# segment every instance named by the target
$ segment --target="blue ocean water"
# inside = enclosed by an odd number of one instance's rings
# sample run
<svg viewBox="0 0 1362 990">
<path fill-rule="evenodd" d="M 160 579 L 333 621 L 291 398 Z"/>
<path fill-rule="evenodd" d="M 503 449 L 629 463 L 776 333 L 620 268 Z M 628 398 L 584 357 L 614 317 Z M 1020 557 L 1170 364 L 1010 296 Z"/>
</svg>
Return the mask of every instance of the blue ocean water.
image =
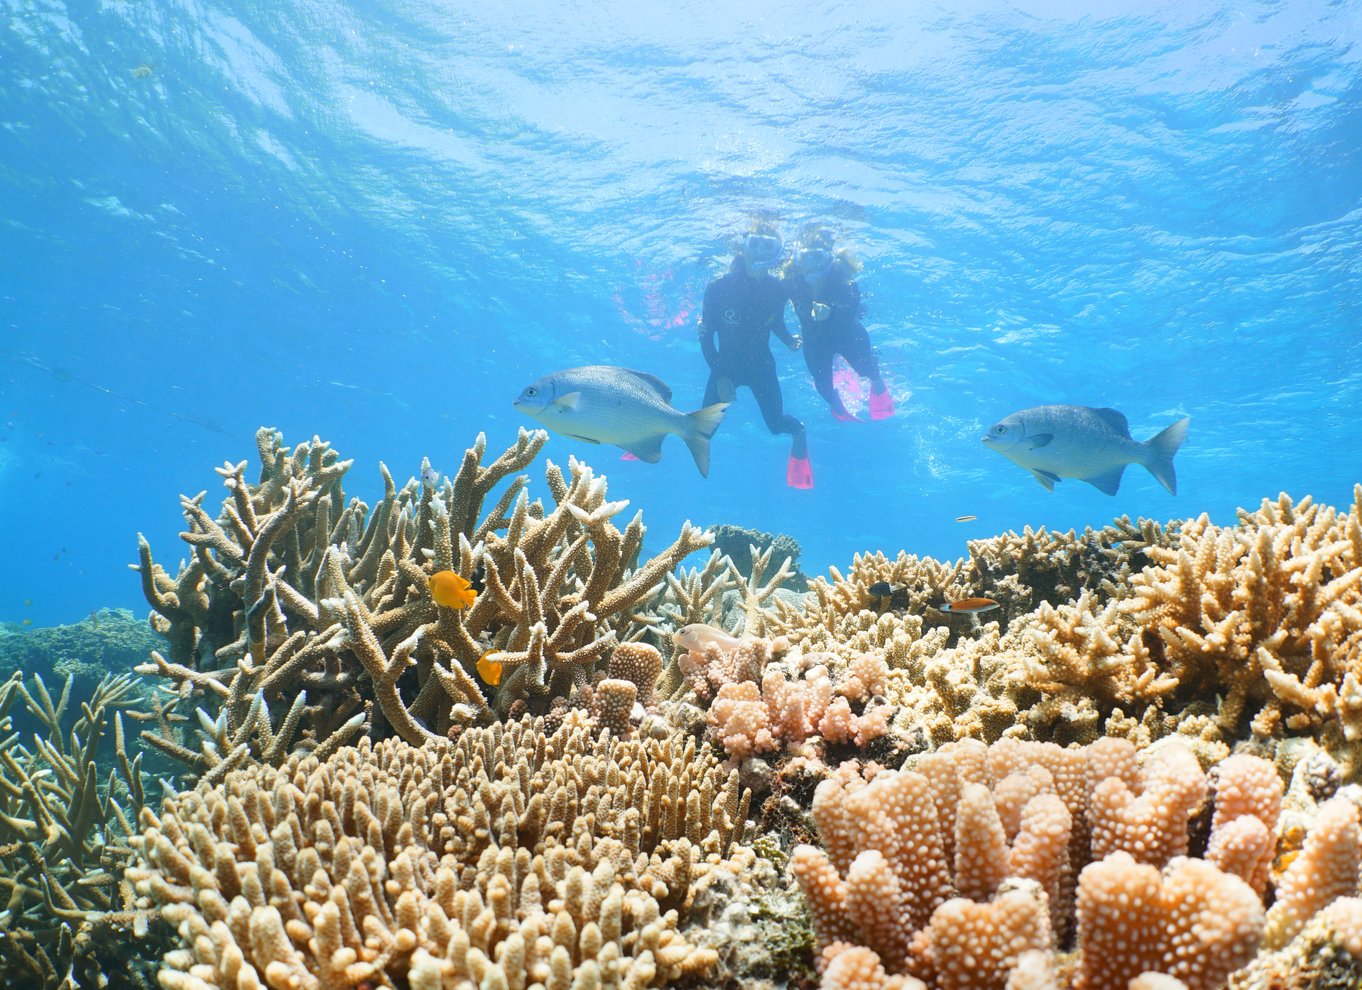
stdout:
<svg viewBox="0 0 1362 990">
<path fill-rule="evenodd" d="M 761 213 L 793 233 L 805 221 L 827 222 L 862 260 L 866 318 L 899 411 L 881 423 L 835 423 L 815 394 L 801 358 L 774 344 L 788 409 L 808 423 L 815 489 L 785 487 L 786 440 L 770 436 L 745 391 L 715 438 L 711 476 L 701 479 L 680 441 L 668 439 L 659 465 L 619 461 L 617 450 L 554 437 L 543 457 L 585 459 L 643 514 L 654 546 L 673 538 L 683 518 L 791 533 L 811 574 L 870 549 L 956 558 L 968 539 L 1024 526 L 1099 527 L 1120 514 L 1166 519 L 1208 513 L 1218 522 L 1281 491 L 1345 506 L 1362 476 L 1362 6 L 1355 2 L 866 2 L 478 4 L 407 0 L 386 3 L 0 0 L 0 620 L 64 623 L 106 604 L 145 610 L 132 563 L 140 531 L 171 570 L 182 555 L 178 494 L 222 496 L 216 465 L 254 458 L 255 428 L 276 426 L 289 444 L 319 435 L 355 461 L 345 489 L 373 503 L 381 493 L 380 460 L 401 480 L 417 473 L 423 455 L 450 471 L 480 431 L 498 451 L 531 423 L 509 404 L 528 381 L 567 365 L 613 362 L 669 380 L 681 409 L 698 407 L 706 376 L 694 330 L 705 282 L 727 266 L 730 241 Z M 1119 408 L 1140 440 L 1190 414 L 1176 498 L 1134 466 L 1114 498 L 1072 479 L 1051 493 L 978 441 L 1007 412 L 1050 401 Z M 542 462 L 531 468 L 532 494 L 546 497 Z"/>
</svg>

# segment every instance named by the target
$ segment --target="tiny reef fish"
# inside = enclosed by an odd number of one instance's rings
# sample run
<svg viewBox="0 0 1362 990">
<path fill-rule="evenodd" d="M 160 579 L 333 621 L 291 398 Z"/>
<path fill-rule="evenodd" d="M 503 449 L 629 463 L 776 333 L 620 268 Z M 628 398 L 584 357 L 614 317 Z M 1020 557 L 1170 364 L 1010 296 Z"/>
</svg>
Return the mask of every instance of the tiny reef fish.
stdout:
<svg viewBox="0 0 1362 990">
<path fill-rule="evenodd" d="M 475 666 L 480 677 L 490 686 L 496 686 L 500 683 L 505 665 L 501 662 L 489 659 L 498 651 L 489 651 L 482 654 Z"/>
<path fill-rule="evenodd" d="M 883 581 L 879 581 L 868 586 L 868 592 L 872 595 L 880 597 L 888 597 L 906 589 L 906 585 Z"/>
<path fill-rule="evenodd" d="M 963 523 L 977 520 L 977 516 L 972 514 L 966 514 L 955 517 L 955 521 L 958 523 Z"/>
<path fill-rule="evenodd" d="M 707 646 L 713 645 L 723 651 L 738 650 L 741 645 L 739 640 L 723 630 L 709 625 L 696 623 L 684 626 L 673 634 L 673 640 L 679 646 L 689 651 L 702 652 Z"/>
<path fill-rule="evenodd" d="M 557 433 L 591 443 L 615 444 L 643 462 L 654 463 L 661 459 L 661 442 L 669 433 L 679 435 L 687 445 L 702 476 L 707 476 L 710 459 L 710 439 L 716 430 L 729 403 L 720 402 L 686 414 L 671 406 L 671 389 L 665 382 L 650 374 L 616 366 L 600 365 L 565 369 L 540 378 L 524 388 L 514 402 L 515 408 Z"/>
<path fill-rule="evenodd" d="M 1126 465 L 1142 464 L 1170 494 L 1177 494 L 1173 458 L 1186 437 L 1190 416 L 1180 419 L 1144 443 L 1131 437 L 1126 417 L 1115 409 L 1056 404 L 1025 409 L 1010 415 L 993 425 L 982 439 L 984 444 L 1030 472 L 1043 487 L 1052 492 L 1055 482 L 1067 477 L 1083 480 L 1109 495 L 1116 495 Z"/>
<path fill-rule="evenodd" d="M 945 603 L 939 607 L 939 611 L 957 613 L 976 614 L 993 610 L 1000 607 L 1000 603 L 992 599 L 979 597 L 981 598 L 966 598 Z"/>
<path fill-rule="evenodd" d="M 458 609 L 466 608 L 472 605 L 477 595 L 469 581 L 451 570 L 441 570 L 428 577 L 428 587 L 433 599 L 440 605 Z"/>
<path fill-rule="evenodd" d="M 440 472 L 435 469 L 429 463 L 425 463 L 421 472 L 421 480 L 424 487 L 428 490 L 434 490 L 439 483 L 441 477 Z"/>
</svg>

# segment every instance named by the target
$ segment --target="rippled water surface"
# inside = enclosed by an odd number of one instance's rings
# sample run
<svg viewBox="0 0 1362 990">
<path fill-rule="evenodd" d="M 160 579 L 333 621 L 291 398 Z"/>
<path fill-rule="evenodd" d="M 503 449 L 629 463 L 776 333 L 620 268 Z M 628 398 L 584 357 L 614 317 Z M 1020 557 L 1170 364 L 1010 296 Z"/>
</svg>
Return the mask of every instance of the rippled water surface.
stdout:
<svg viewBox="0 0 1362 990">
<path fill-rule="evenodd" d="M 955 558 L 967 539 L 1023 526 L 1099 526 L 1120 513 L 1165 519 L 1207 512 L 1220 521 L 1280 490 L 1346 505 L 1362 475 L 1362 260 L 1362 7 L 1354 3 L 1122 3 L 955 3 L 598 3 L 570 13 L 564 4 L 108 2 L 89 4 L 0 0 L 0 620 L 68 621 L 104 604 L 144 608 L 130 562 L 141 530 L 170 567 L 180 555 L 178 493 L 221 495 L 215 465 L 254 457 L 254 429 L 275 425 L 290 443 L 319 434 L 355 461 L 346 490 L 371 502 L 381 494 L 380 459 L 402 480 L 427 456 L 449 471 L 479 431 L 499 450 L 530 422 L 509 406 L 523 385 L 547 371 L 582 363 L 620 363 L 668 379 L 683 410 L 697 407 L 706 377 L 694 330 L 705 282 L 727 264 L 730 240 L 757 214 L 776 217 L 790 234 L 808 220 L 829 223 L 862 260 L 866 318 L 899 408 L 893 420 L 835 423 L 814 393 L 800 356 L 775 347 L 788 408 L 808 423 L 816 488 L 806 493 L 784 487 L 785 440 L 769 436 L 745 392 L 715 439 L 711 477 L 701 480 L 679 440 L 668 440 L 660 465 L 619 462 L 618 451 L 555 437 L 548 458 L 584 457 L 645 515 L 652 541 L 670 540 L 684 518 L 791 533 L 813 573 L 869 548 Z M 978 442 L 985 428 L 1013 410 L 1050 401 L 1119 408 L 1142 440 L 1184 414 L 1193 417 L 1174 498 L 1135 466 L 1114 498 L 1071 480 L 1051 493 Z"/>
</svg>

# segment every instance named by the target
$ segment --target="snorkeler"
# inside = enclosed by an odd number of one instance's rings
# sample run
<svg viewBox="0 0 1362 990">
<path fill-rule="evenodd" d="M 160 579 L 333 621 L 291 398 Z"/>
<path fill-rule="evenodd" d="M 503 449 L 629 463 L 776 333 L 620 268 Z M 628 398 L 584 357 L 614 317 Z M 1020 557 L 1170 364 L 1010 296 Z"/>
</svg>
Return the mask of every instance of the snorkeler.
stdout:
<svg viewBox="0 0 1362 990">
<path fill-rule="evenodd" d="M 774 272 L 784 261 L 783 241 L 773 226 L 761 222 L 748 233 L 737 251 L 728 272 L 712 280 L 705 292 L 699 335 L 702 352 L 711 372 L 705 390 L 704 406 L 733 401 L 737 387 L 746 386 L 754 395 L 768 429 L 774 434 L 790 434 L 793 440 L 787 466 L 787 485 L 807 490 L 814 486 L 804 425 L 785 411 L 769 337 L 774 332 L 792 351 L 801 348 L 801 337 L 790 333 L 783 318 L 787 297 L 785 282 Z"/>
<path fill-rule="evenodd" d="M 894 413 L 893 401 L 880 372 L 879 363 L 861 319 L 861 304 L 859 288 L 854 276 L 860 265 L 844 250 L 835 250 L 832 234 L 823 228 L 816 228 L 804 234 L 789 267 L 788 291 L 804 334 L 804 356 L 818 393 L 827 401 L 834 418 L 845 421 L 856 421 L 846 408 L 833 383 L 833 359 L 840 353 L 856 374 L 870 380 L 869 414 L 872 421 L 887 418 Z"/>
</svg>

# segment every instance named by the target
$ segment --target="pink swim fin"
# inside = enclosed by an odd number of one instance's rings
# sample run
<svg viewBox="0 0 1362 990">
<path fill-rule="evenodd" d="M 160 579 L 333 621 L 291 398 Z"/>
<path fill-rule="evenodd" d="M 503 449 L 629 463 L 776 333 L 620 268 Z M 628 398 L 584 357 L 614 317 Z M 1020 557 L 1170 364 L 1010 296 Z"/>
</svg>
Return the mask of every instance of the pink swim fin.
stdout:
<svg viewBox="0 0 1362 990">
<path fill-rule="evenodd" d="M 814 488 L 811 466 L 807 457 L 798 458 L 791 454 L 787 464 L 787 485 L 793 488 L 805 490 Z"/>
<path fill-rule="evenodd" d="M 891 417 L 894 413 L 894 403 L 890 393 L 887 389 L 881 392 L 872 392 L 869 398 L 870 420 L 879 420 Z"/>
</svg>

